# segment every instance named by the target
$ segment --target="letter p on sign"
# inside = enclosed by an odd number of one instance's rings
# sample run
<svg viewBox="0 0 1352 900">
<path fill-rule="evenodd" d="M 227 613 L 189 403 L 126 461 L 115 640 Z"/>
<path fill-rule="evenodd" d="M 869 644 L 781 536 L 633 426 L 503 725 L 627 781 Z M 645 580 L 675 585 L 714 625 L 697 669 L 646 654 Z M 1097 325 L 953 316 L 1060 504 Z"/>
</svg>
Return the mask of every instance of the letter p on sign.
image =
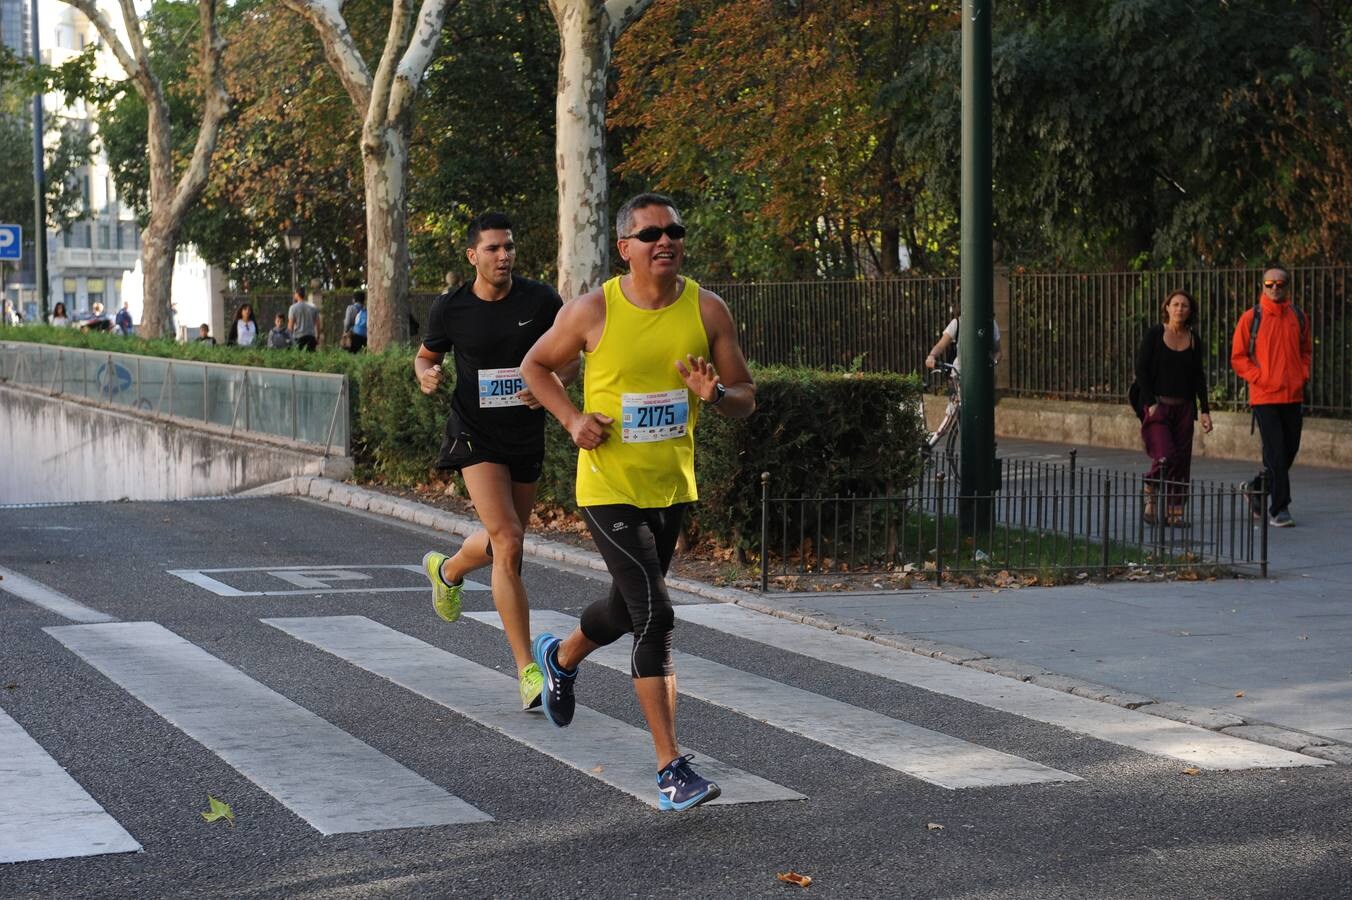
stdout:
<svg viewBox="0 0 1352 900">
<path fill-rule="evenodd" d="M 22 243 L 22 227 L 18 225 L 2 224 L 0 228 L 0 260 L 9 260 L 16 261 L 20 259 Z"/>
</svg>

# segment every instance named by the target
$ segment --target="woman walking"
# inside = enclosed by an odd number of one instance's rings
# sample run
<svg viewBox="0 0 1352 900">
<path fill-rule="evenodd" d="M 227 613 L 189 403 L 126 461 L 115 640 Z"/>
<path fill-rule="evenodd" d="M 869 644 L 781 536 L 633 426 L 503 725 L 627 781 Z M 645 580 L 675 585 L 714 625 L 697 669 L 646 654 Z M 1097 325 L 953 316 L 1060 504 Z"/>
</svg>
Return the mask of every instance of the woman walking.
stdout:
<svg viewBox="0 0 1352 900">
<path fill-rule="evenodd" d="M 1163 522 L 1176 527 L 1187 527 L 1184 511 L 1190 477 L 1194 421 L 1200 417 L 1203 433 L 1209 433 L 1213 428 L 1207 398 L 1208 386 L 1200 343 L 1194 331 L 1196 306 L 1192 296 L 1178 288 L 1168 294 L 1162 306 L 1162 324 L 1153 325 L 1146 333 L 1136 355 L 1135 378 L 1139 388 L 1142 418 L 1141 435 L 1151 466 L 1146 476 L 1143 517 L 1150 524 L 1160 521 L 1157 487 L 1163 480 L 1165 488 Z"/>
</svg>

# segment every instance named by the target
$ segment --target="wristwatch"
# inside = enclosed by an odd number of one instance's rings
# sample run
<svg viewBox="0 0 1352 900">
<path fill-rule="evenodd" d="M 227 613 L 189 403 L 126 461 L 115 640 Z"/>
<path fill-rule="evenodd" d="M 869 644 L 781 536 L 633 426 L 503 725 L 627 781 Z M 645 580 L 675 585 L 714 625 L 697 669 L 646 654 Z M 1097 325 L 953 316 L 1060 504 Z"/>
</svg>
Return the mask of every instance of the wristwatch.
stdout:
<svg viewBox="0 0 1352 900">
<path fill-rule="evenodd" d="M 723 400 L 726 394 L 726 389 L 723 383 L 719 382 L 715 384 L 715 398 L 711 401 L 704 401 L 711 406 L 716 406 Z"/>
</svg>

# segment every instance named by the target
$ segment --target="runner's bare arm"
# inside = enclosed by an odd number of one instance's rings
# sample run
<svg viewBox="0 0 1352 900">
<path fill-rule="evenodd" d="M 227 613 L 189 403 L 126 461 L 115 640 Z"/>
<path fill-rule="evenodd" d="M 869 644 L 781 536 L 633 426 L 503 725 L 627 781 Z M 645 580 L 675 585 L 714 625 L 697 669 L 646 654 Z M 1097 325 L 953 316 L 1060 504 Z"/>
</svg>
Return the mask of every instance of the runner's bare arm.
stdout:
<svg viewBox="0 0 1352 900">
<path fill-rule="evenodd" d="M 433 395 L 444 381 L 444 375 L 441 369 L 441 365 L 445 354 L 432 351 L 421 344 L 414 360 L 414 370 L 420 388 L 425 395 Z"/>
<path fill-rule="evenodd" d="M 603 295 L 599 289 L 583 295 L 564 305 L 551 328 L 540 338 L 526 355 L 521 364 L 522 377 L 531 393 L 569 432 L 575 444 L 583 449 L 594 449 L 606 439 L 612 418 L 594 413 L 583 413 L 574 406 L 555 372 L 577 366 L 579 354 L 589 347 L 594 347 L 604 326 L 605 310 Z"/>
<path fill-rule="evenodd" d="M 700 289 L 700 313 L 710 345 L 710 360 L 691 356 L 676 361 L 676 366 L 689 388 L 703 400 L 728 417 L 741 418 L 751 415 L 756 406 L 755 386 L 738 341 L 735 324 L 725 303 L 717 294 Z M 716 386 L 723 383 L 726 392 L 722 400 L 718 399 Z"/>
</svg>

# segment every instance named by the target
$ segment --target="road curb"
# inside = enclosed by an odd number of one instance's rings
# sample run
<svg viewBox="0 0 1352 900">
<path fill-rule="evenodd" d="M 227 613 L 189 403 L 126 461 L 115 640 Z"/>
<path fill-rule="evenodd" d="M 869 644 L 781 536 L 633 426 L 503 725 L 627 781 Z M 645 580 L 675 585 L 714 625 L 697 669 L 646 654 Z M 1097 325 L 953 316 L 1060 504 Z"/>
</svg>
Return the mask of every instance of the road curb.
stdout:
<svg viewBox="0 0 1352 900">
<path fill-rule="evenodd" d="M 778 606 L 760 596 L 733 588 L 719 587 L 687 579 L 673 577 L 666 580 L 669 587 L 686 594 L 744 607 L 750 610 L 948 662 L 1221 733 L 1345 765 L 1352 765 L 1352 746 L 1292 729 L 1242 717 L 1225 711 L 1160 700 L 1072 676 L 1063 675 L 1020 661 L 990 656 L 974 650 L 894 632 L 874 632 L 861 624 L 834 620 L 826 614 Z M 255 489 L 254 496 L 292 494 L 367 512 L 466 537 L 480 529 L 478 522 L 460 515 L 321 476 L 298 476 Z M 581 568 L 603 572 L 607 569 L 599 554 L 527 534 L 523 542 L 524 552 L 534 557 L 562 562 Z"/>
</svg>

